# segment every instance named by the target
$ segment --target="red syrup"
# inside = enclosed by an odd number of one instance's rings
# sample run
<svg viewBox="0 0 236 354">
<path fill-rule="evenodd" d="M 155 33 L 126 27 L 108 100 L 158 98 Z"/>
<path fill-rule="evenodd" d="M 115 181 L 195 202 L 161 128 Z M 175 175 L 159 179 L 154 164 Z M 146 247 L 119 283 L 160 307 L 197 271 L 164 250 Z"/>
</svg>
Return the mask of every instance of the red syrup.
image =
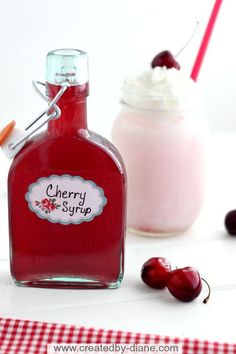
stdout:
<svg viewBox="0 0 236 354">
<path fill-rule="evenodd" d="M 58 102 L 61 112 L 61 118 L 49 122 L 47 131 L 37 135 L 27 142 L 15 158 L 10 168 L 8 181 L 9 197 L 9 218 L 11 269 L 12 276 L 18 285 L 45 287 L 92 288 L 115 288 L 119 286 L 123 276 L 124 268 L 124 245 L 126 205 L 126 176 L 124 166 L 119 154 L 110 142 L 87 129 L 86 112 L 86 100 L 88 84 L 69 86 Z M 63 223 L 48 219 L 55 212 L 56 204 L 47 212 L 45 200 L 61 198 L 59 209 L 64 209 L 66 217 L 76 217 L 76 211 L 83 214 L 86 208 L 82 206 L 84 198 L 78 189 L 67 191 L 60 183 L 60 178 L 65 175 L 71 178 L 78 177 L 85 181 L 91 181 L 96 190 L 102 190 L 105 198 L 105 204 L 100 214 L 93 216 L 91 221 L 86 220 L 78 223 Z M 32 211 L 27 196 L 33 186 L 37 185 L 42 178 L 49 182 L 46 196 L 36 214 L 37 205 L 32 204 Z M 53 98 L 60 89 L 60 85 L 47 84 L 48 97 Z M 68 214 L 70 200 L 73 204 L 79 196 L 78 208 L 71 208 L 71 212 Z M 57 176 L 59 184 L 50 185 L 50 178 Z"/>
</svg>

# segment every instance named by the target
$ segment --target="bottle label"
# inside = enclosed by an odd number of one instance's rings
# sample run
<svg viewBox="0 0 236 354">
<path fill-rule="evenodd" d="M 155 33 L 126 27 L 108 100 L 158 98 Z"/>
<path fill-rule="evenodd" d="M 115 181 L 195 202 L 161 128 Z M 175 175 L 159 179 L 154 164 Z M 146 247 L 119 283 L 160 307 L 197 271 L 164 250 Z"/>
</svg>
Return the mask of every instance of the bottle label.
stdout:
<svg viewBox="0 0 236 354">
<path fill-rule="evenodd" d="M 103 212 L 103 209 L 107 202 L 103 189 L 97 186 L 93 181 L 85 180 L 79 176 L 61 175 L 52 175 L 46 178 L 41 178 L 35 183 L 31 184 L 25 197 L 31 211 L 36 213 L 38 217 L 42 218 L 54 223 L 60 223 L 65 225 L 72 224 L 78 224 L 91 221 Z"/>
</svg>

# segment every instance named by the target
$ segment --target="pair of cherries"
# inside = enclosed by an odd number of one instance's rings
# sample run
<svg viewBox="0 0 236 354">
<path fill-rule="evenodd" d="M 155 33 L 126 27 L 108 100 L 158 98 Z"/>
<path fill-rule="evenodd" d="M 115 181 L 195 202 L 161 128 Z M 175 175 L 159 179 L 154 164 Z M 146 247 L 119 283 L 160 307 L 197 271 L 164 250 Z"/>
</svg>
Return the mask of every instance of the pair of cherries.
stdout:
<svg viewBox="0 0 236 354">
<path fill-rule="evenodd" d="M 184 302 L 189 302 L 193 300 L 198 297 L 201 292 L 202 288 L 202 280 L 205 281 L 208 286 L 209 291 L 208 296 L 202 301 L 206 304 L 209 299 L 210 295 L 210 289 L 208 283 L 201 277 L 196 269 L 192 267 L 188 267 L 177 269 L 172 271 L 170 263 L 166 258 L 160 257 L 154 257 L 145 262 L 142 268 L 141 273 L 141 277 L 144 283 L 151 287 L 155 289 L 163 289 L 167 287 L 171 294 L 176 298 Z"/>
</svg>

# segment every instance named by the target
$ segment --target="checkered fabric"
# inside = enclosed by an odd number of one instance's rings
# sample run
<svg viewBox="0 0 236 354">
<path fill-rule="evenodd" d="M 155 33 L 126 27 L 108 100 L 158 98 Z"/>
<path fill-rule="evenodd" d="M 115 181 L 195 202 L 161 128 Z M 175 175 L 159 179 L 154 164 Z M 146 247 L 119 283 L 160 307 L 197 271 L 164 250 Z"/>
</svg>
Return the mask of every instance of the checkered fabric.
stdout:
<svg viewBox="0 0 236 354">
<path fill-rule="evenodd" d="M 89 328 L 79 327 L 70 325 L 21 320 L 9 319 L 0 318 L 0 354 L 47 354 L 47 344 L 52 343 L 113 343 L 117 343 L 156 344 L 160 343 L 173 344 L 179 344 L 183 346 L 183 354 L 236 354 L 236 344 L 222 343 L 217 342 L 201 341 L 197 339 L 182 339 L 174 337 L 127 332 L 119 331 Z"/>
</svg>

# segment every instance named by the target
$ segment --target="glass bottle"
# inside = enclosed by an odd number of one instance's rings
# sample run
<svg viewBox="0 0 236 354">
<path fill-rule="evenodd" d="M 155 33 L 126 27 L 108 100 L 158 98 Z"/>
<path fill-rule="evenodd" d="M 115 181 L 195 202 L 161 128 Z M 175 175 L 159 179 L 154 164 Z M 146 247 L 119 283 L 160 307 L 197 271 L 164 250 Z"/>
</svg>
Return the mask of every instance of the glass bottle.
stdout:
<svg viewBox="0 0 236 354">
<path fill-rule="evenodd" d="M 88 93 L 87 53 L 69 48 L 48 52 L 47 59 L 46 87 L 48 98 L 53 99 L 65 83 L 68 87 L 58 102 L 61 113 L 60 118 L 52 120 L 48 123 L 48 129 L 29 140 L 16 156 L 11 166 L 8 179 L 9 199 L 9 218 L 11 269 L 12 276 L 18 285 L 46 287 L 101 288 L 117 288 L 121 282 L 124 270 L 124 252 L 126 189 L 126 175 L 122 160 L 118 152 L 109 141 L 87 129 L 86 100 Z"/>
</svg>

